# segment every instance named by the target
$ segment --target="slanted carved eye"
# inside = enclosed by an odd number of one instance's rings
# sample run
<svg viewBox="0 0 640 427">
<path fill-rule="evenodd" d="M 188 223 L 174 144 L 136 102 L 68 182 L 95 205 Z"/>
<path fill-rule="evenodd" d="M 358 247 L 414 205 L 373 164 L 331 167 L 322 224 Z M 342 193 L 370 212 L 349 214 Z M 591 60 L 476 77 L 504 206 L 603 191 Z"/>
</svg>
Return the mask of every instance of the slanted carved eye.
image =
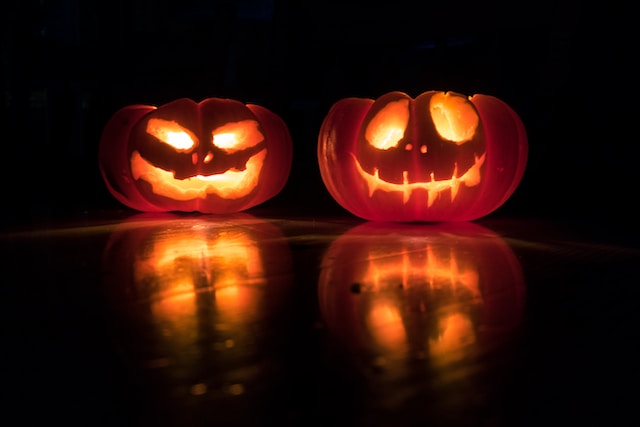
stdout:
<svg viewBox="0 0 640 427">
<path fill-rule="evenodd" d="M 479 121 L 478 114 L 473 106 L 465 97 L 444 93 L 435 93 L 430 100 L 430 112 L 431 118 L 439 135 L 446 140 L 460 145 L 474 138 Z"/>
<path fill-rule="evenodd" d="M 391 102 L 381 109 L 373 118 L 368 125 L 366 130 L 365 137 L 369 144 L 375 148 L 385 150 L 396 147 L 403 138 L 409 121 L 409 101 L 405 99 L 397 101 Z"/>
<path fill-rule="evenodd" d="M 213 145 L 225 151 L 230 153 L 252 147 L 258 144 L 264 140 L 263 134 L 259 131 L 257 122 L 253 120 L 244 120 L 238 122 L 228 123 L 213 130 L 212 133 L 212 141 Z"/>
<path fill-rule="evenodd" d="M 197 139 L 193 133 L 176 122 L 174 121 L 155 118 L 151 118 L 147 124 L 146 132 L 156 138 L 160 141 L 172 147 L 178 151 L 186 152 L 192 149 L 196 144 Z"/>
</svg>

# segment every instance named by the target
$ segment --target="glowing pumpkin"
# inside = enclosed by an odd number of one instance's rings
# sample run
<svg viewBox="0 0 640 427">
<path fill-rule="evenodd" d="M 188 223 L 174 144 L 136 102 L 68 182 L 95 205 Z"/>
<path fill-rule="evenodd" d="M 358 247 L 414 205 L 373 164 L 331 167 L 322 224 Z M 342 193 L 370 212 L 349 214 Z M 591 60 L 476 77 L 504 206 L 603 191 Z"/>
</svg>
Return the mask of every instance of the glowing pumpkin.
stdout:
<svg viewBox="0 0 640 427">
<path fill-rule="evenodd" d="M 418 225 L 369 222 L 351 229 L 334 241 L 323 256 L 318 291 L 321 313 L 330 331 L 355 352 L 369 358 L 373 364 L 383 361 L 386 369 L 392 377 L 410 376 L 407 360 L 420 360 L 447 375 L 459 367 L 456 363 L 465 358 L 469 361 L 507 341 L 521 325 L 525 298 L 524 278 L 521 266 L 510 247 L 496 234 L 471 222 L 452 222 L 434 225 Z"/>
<path fill-rule="evenodd" d="M 290 249 L 279 228 L 269 222 L 241 213 L 225 218 L 184 217 L 168 214 L 141 214 L 118 225 L 111 234 L 104 249 L 102 262 L 105 294 L 113 319 L 112 324 L 117 331 L 118 345 L 126 349 L 133 362 L 143 368 L 139 373 L 162 378 L 163 390 L 171 396 L 171 400 L 202 398 L 203 404 L 212 405 L 211 394 L 218 396 L 216 400 L 224 408 L 224 397 L 234 398 L 244 394 L 253 382 L 263 381 L 260 377 L 269 373 L 268 369 L 254 369 L 255 365 L 265 363 L 273 346 L 272 336 L 280 329 L 279 321 L 291 284 L 292 270 Z"/>
<path fill-rule="evenodd" d="M 345 98 L 334 104 L 323 121 L 318 140 L 318 161 L 323 182 L 331 195 L 341 206 L 355 215 L 369 220 L 402 222 L 423 221 L 462 221 L 473 220 L 486 215 L 498 208 L 512 195 L 523 177 L 528 154 L 527 136 L 521 119 L 508 105 L 495 97 L 484 95 L 465 96 L 451 92 L 428 91 L 413 99 L 403 92 L 391 92 L 377 99 Z"/>
<path fill-rule="evenodd" d="M 264 202 L 280 192 L 288 179 L 292 160 L 292 141 L 285 123 L 275 114 L 260 106 L 227 99 L 209 98 L 197 103 L 185 97 L 159 107 L 144 105 L 127 106 L 116 112 L 107 123 L 101 137 L 99 148 L 99 164 L 102 176 L 111 194 L 124 205 L 142 212 L 196 211 L 207 213 L 224 214 L 242 211 Z"/>
</svg>

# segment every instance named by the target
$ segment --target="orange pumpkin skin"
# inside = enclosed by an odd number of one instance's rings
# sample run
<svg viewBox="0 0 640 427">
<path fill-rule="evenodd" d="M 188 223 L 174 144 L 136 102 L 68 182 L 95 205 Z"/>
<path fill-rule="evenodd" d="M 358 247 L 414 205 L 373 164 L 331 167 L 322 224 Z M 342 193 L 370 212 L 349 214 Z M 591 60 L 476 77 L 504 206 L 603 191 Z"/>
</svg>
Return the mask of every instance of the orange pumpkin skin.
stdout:
<svg viewBox="0 0 640 427">
<path fill-rule="evenodd" d="M 364 98 L 345 98 L 334 104 L 324 119 L 318 137 L 317 155 L 322 179 L 328 191 L 341 206 L 355 215 L 372 221 L 411 222 L 467 221 L 483 217 L 500 207 L 513 193 L 523 177 L 528 155 L 528 141 L 523 123 L 514 110 L 501 100 L 487 95 L 464 96 L 453 92 L 427 91 L 414 99 L 402 92 L 390 92 L 375 100 Z"/>
<path fill-rule="evenodd" d="M 122 108 L 113 115 L 104 128 L 99 145 L 99 165 L 102 177 L 110 193 L 119 201 L 130 208 L 144 212 L 167 212 L 174 211 L 224 214 L 243 211 L 264 202 L 278 194 L 286 183 L 291 169 L 292 157 L 292 140 L 286 124 L 279 116 L 260 106 L 227 99 L 209 98 L 199 102 L 184 98 L 158 107 L 147 105 L 133 105 Z"/>
</svg>

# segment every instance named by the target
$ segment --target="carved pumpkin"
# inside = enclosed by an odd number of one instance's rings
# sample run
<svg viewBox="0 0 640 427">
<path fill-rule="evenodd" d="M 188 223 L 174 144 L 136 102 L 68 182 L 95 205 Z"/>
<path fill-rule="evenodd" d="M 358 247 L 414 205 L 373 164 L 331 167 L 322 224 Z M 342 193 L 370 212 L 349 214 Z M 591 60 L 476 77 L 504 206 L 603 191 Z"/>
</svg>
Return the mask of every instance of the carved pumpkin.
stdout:
<svg viewBox="0 0 640 427">
<path fill-rule="evenodd" d="M 208 220 L 201 217 L 182 217 L 165 214 L 143 214 L 119 224 L 109 237 L 102 259 L 104 287 L 119 345 L 134 359 L 130 361 L 144 368 L 139 372 L 150 376 L 153 384 L 160 376 L 164 392 L 171 396 L 171 401 L 202 398 L 205 405 L 212 405 L 211 395 L 218 397 L 215 401 L 224 406 L 223 397 L 236 397 L 270 371 L 253 367 L 268 362 L 274 335 L 280 328 L 280 319 L 291 284 L 292 270 L 290 249 L 279 228 L 269 222 L 244 214 L 236 214 L 225 219 Z"/>
<path fill-rule="evenodd" d="M 412 376 L 407 370 L 409 360 L 421 360 L 446 375 L 461 367 L 456 363 L 465 358 L 469 363 L 475 358 L 508 341 L 521 323 L 524 309 L 525 289 L 521 265 L 508 245 L 496 233 L 470 222 L 452 222 L 434 225 L 418 225 L 369 222 L 351 229 L 334 241 L 323 256 L 318 290 L 321 313 L 330 331 L 355 353 L 369 359 L 372 364 L 384 363 L 386 372 L 393 378 Z"/>
<path fill-rule="evenodd" d="M 280 192 L 288 179 L 292 160 L 292 141 L 285 123 L 275 114 L 260 106 L 227 99 L 209 98 L 197 103 L 185 97 L 159 107 L 144 105 L 127 106 L 116 112 L 107 123 L 101 137 L 99 148 L 99 164 L 102 176 L 111 194 L 124 205 L 142 212 L 196 211 L 207 213 L 224 214 L 242 211 L 264 202 Z"/>
<path fill-rule="evenodd" d="M 524 173 L 528 152 L 528 143 L 523 123 L 515 112 L 501 100 L 487 95 L 464 96 L 453 92 L 428 91 L 413 99 L 403 92 L 391 92 L 377 99 L 345 98 L 334 104 L 323 121 L 318 140 L 318 159 L 322 179 L 330 194 L 341 206 L 355 215 L 369 220 L 402 222 L 423 221 L 468 221 L 487 215 L 502 205 L 514 192 Z"/>
</svg>

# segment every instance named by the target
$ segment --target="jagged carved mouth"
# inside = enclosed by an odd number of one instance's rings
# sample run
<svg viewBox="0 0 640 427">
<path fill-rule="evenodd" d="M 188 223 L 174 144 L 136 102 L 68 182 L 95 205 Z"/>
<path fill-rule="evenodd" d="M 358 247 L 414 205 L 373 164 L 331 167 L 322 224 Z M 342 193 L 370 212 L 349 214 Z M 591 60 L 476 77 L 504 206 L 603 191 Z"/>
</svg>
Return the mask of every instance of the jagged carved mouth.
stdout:
<svg viewBox="0 0 640 427">
<path fill-rule="evenodd" d="M 266 149 L 262 149 L 248 160 L 244 170 L 231 169 L 221 174 L 207 175 L 198 175 L 184 179 L 175 179 L 173 172 L 156 167 L 143 158 L 138 151 L 133 152 L 131 159 L 131 167 L 133 178 L 137 180 L 142 179 L 150 184 L 154 193 L 160 195 L 183 201 L 199 198 L 205 199 L 210 193 L 226 199 L 237 199 L 247 195 L 256 188 L 261 169 L 266 155 Z"/>
<path fill-rule="evenodd" d="M 433 172 L 431 175 L 431 180 L 423 182 L 408 182 L 408 171 L 403 171 L 403 183 L 391 183 L 380 178 L 378 168 L 374 168 L 373 174 L 369 173 L 364 170 L 356 157 L 352 154 L 359 175 L 364 179 L 367 184 L 369 192 L 371 198 L 375 191 L 394 192 L 400 192 L 403 196 L 403 203 L 406 204 L 409 200 L 414 190 L 419 189 L 427 190 L 427 206 L 431 207 L 439 195 L 446 190 L 450 190 L 450 199 L 452 203 L 455 199 L 461 185 L 472 187 L 478 185 L 481 180 L 480 170 L 485 161 L 486 153 L 484 153 L 479 157 L 474 155 L 474 163 L 462 176 L 457 176 L 457 166 L 455 167 L 451 178 L 442 180 L 435 180 Z"/>
</svg>

